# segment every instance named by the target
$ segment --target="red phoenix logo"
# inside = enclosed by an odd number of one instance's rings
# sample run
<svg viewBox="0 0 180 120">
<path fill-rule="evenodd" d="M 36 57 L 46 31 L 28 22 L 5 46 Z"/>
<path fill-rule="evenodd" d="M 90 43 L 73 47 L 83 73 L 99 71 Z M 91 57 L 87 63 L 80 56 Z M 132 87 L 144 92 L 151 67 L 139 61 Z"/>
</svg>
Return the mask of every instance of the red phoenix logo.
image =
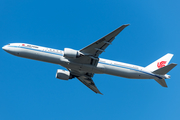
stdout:
<svg viewBox="0 0 180 120">
<path fill-rule="evenodd" d="M 167 61 L 162 61 L 157 63 L 157 67 L 160 68 L 164 67 Z"/>
</svg>

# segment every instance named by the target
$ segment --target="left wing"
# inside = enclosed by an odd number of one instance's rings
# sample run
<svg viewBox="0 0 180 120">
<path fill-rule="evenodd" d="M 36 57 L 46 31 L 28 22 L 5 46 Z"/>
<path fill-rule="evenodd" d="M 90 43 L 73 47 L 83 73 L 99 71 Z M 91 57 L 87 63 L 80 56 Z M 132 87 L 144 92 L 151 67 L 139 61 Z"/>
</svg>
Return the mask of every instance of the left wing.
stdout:
<svg viewBox="0 0 180 120">
<path fill-rule="evenodd" d="M 77 77 L 81 82 L 89 88 L 96 93 L 102 94 L 98 89 L 94 83 L 91 77 L 84 75 L 83 76 Z"/>
<path fill-rule="evenodd" d="M 90 55 L 96 58 L 103 52 L 105 51 L 105 50 L 109 45 L 122 30 L 130 24 L 126 24 L 124 25 L 123 25 L 118 28 L 105 36 L 98 40 L 86 47 L 80 50 L 80 52 L 81 52 L 87 55 Z"/>
<path fill-rule="evenodd" d="M 80 50 L 78 50 L 84 54 L 85 55 L 73 60 L 75 62 L 83 64 L 87 64 L 95 66 L 98 64 L 99 58 L 98 58 L 101 53 L 105 51 L 105 50 L 111 43 L 115 38 L 123 29 L 129 25 L 130 24 L 127 24 L 123 25 L 118 28 L 105 36 L 91 44 Z"/>
</svg>

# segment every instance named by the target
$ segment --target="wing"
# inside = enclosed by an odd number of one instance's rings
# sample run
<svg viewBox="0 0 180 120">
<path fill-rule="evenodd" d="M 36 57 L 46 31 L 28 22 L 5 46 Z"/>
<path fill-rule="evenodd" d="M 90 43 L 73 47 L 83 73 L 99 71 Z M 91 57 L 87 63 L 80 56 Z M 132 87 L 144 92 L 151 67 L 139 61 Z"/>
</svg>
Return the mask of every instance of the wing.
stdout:
<svg viewBox="0 0 180 120">
<path fill-rule="evenodd" d="M 89 88 L 96 93 L 102 94 L 98 89 L 92 79 L 92 78 L 94 75 L 94 73 L 90 73 L 82 71 L 72 69 L 68 69 L 72 75 L 73 75 L 80 81 Z"/>
<path fill-rule="evenodd" d="M 94 83 L 91 77 L 85 75 L 83 76 L 77 77 L 77 79 L 78 79 L 85 85 L 89 88 L 96 93 L 102 94 L 98 89 Z"/>
<path fill-rule="evenodd" d="M 84 54 L 92 56 L 96 58 L 103 52 L 105 51 L 105 50 L 109 45 L 122 30 L 130 24 L 125 24 L 127 25 L 123 25 L 110 33 L 98 40 L 86 47 L 80 50 L 80 52 L 84 53 Z"/>
<path fill-rule="evenodd" d="M 85 55 L 76 59 L 72 60 L 74 62 L 83 64 L 87 64 L 95 66 L 97 65 L 99 60 L 98 57 L 101 53 L 105 51 L 105 50 L 111 43 L 115 38 L 123 29 L 129 25 L 130 24 L 125 24 L 127 25 L 123 25 L 110 33 L 98 40 L 86 47 L 80 50 L 78 50 L 84 54 Z"/>
<path fill-rule="evenodd" d="M 86 47 L 80 50 L 84 55 L 78 58 L 70 60 L 73 62 L 77 63 L 86 64 L 90 65 L 95 66 L 97 65 L 99 60 L 98 56 L 108 47 L 115 38 L 123 29 L 129 25 L 128 23 L 127 25 L 123 25 L 110 33 L 93 43 Z M 94 83 L 92 79 L 94 73 L 88 73 L 84 71 L 79 70 L 75 70 L 69 69 L 72 75 L 76 76 L 77 78 L 78 79 L 89 88 L 96 93 L 102 94 L 98 89 Z"/>
</svg>

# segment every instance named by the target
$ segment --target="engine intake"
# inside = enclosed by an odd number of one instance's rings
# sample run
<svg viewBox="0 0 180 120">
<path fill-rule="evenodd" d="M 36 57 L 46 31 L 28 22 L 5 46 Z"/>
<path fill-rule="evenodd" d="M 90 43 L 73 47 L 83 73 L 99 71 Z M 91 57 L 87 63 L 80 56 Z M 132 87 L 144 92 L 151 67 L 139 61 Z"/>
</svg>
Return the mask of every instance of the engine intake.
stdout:
<svg viewBox="0 0 180 120">
<path fill-rule="evenodd" d="M 74 59 L 82 56 L 84 55 L 80 52 L 79 51 L 68 48 L 64 48 L 64 55 L 62 55 L 66 58 L 73 58 Z"/>
<path fill-rule="evenodd" d="M 69 73 L 71 72 L 64 70 L 58 69 L 56 74 L 56 78 L 64 80 L 68 80 L 74 78 L 74 76 Z"/>
</svg>

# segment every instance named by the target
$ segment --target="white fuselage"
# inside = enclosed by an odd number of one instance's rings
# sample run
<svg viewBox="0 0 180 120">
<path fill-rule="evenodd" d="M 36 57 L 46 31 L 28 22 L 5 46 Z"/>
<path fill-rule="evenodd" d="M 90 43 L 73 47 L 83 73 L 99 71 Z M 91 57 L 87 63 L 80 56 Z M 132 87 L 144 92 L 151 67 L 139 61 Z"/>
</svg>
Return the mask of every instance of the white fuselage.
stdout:
<svg viewBox="0 0 180 120">
<path fill-rule="evenodd" d="M 140 79 L 153 79 L 158 78 L 162 79 L 167 77 L 164 75 L 157 75 L 152 73 L 152 71 L 150 71 L 142 67 L 130 64 L 119 62 L 114 61 L 100 58 L 98 63 L 97 66 L 94 66 L 85 64 L 75 63 L 70 61 L 64 57 L 63 56 L 64 52 L 60 50 L 43 47 L 29 44 L 17 43 L 13 43 L 3 47 L 4 50 L 14 55 L 26 58 L 42 61 L 52 63 L 57 64 L 69 69 L 73 69 L 86 72 L 96 73 L 103 74 L 108 74 L 123 77 L 127 78 Z"/>
</svg>

